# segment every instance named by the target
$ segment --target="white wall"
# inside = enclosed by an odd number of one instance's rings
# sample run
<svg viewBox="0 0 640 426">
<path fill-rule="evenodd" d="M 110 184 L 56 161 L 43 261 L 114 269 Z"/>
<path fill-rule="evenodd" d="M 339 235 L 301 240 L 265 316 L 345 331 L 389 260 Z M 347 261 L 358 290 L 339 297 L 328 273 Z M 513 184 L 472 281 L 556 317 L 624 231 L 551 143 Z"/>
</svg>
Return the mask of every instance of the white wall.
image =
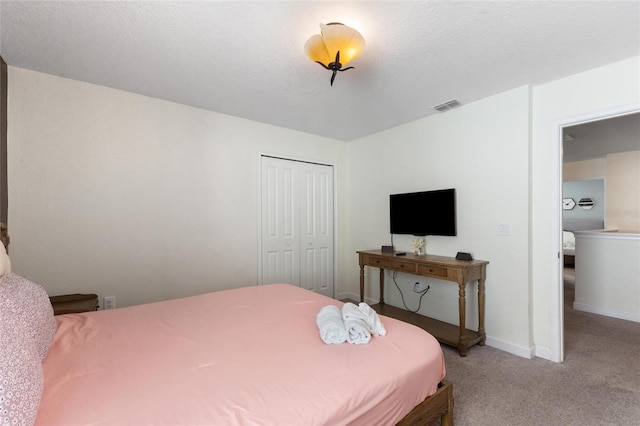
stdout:
<svg viewBox="0 0 640 426">
<path fill-rule="evenodd" d="M 584 121 L 584 117 L 640 107 L 640 56 L 534 87 L 531 95 L 523 88 L 501 94 L 440 115 L 421 120 L 349 143 L 349 222 L 351 226 L 349 292 L 357 294 L 358 272 L 356 250 L 377 248 L 388 243 L 388 193 L 454 187 L 458 188 L 459 237 L 433 237 L 428 240 L 427 252 L 452 256 L 458 251 L 470 251 L 478 258 L 490 261 L 487 280 L 487 331 L 490 344 L 524 356 L 529 349 L 543 357 L 553 359 L 552 330 L 562 312 L 552 310 L 553 293 L 560 293 L 561 208 L 561 131 L 558 123 L 577 124 Z M 431 291 L 421 312 L 455 323 L 456 307 L 438 305 L 443 300 L 455 300 L 455 289 L 439 282 Z M 376 273 L 367 272 L 367 296 L 374 300 L 378 298 Z M 512 237 L 496 237 L 497 223 L 511 223 L 514 230 Z M 392 304 L 400 305 L 396 291 L 389 282 L 385 300 Z M 409 250 L 410 238 L 395 238 L 398 249 Z M 417 296 L 409 297 L 410 308 L 417 308 Z M 555 220 L 558 232 L 551 231 Z"/>
<path fill-rule="evenodd" d="M 284 129 L 17 68 L 9 67 L 9 221 L 12 240 L 11 253 L 16 271 L 44 285 L 51 294 L 79 291 L 115 294 L 122 305 L 253 284 L 257 281 L 257 202 L 260 152 L 265 152 L 336 164 L 338 204 L 338 294 L 358 294 L 357 250 L 388 244 L 388 195 L 397 192 L 455 187 L 458 191 L 458 237 L 429 237 L 427 252 L 453 256 L 458 251 L 471 251 L 476 258 L 489 260 L 487 283 L 487 342 L 524 356 L 535 345 L 536 353 L 549 358 L 552 341 L 552 292 L 558 290 L 560 234 L 552 232 L 552 221 L 560 222 L 560 181 L 553 187 L 553 173 L 560 175 L 558 122 L 577 124 L 580 116 L 640 104 L 639 57 L 634 58 L 532 88 L 523 87 L 346 144 Z M 441 300 L 457 300 L 455 285 L 436 281 L 423 310 L 447 320 L 457 321 L 456 306 L 440 306 Z M 511 223 L 514 235 L 505 238 L 496 235 L 498 223 Z M 368 296 L 376 298 L 376 274 L 368 274 Z M 408 250 L 411 238 L 395 238 L 398 248 Z M 397 294 L 388 284 L 386 299 L 397 304 Z"/>
<path fill-rule="evenodd" d="M 559 182 L 555 186 L 554 179 L 560 172 L 560 138 L 558 129 L 559 123 L 578 123 L 595 114 L 604 116 L 629 106 L 633 108 L 640 104 L 640 56 L 534 87 L 532 109 L 532 138 L 531 171 L 532 187 L 531 191 L 532 243 L 532 274 L 534 339 L 539 356 L 552 356 L 552 329 L 554 318 L 558 316 L 552 307 L 553 293 L 558 293 L 560 267 L 557 255 L 561 247 L 561 235 L 553 231 L 552 223 L 560 221 L 559 199 L 554 201 L 554 193 L 560 194 Z"/>
<path fill-rule="evenodd" d="M 640 322 L 640 234 L 597 232 L 576 232 L 576 251 L 575 274 L 576 279 L 574 308 L 580 310 L 618 318 Z"/>
<path fill-rule="evenodd" d="M 288 156 L 336 165 L 339 216 L 344 215 L 345 173 L 346 148 L 344 143 L 155 99 L 9 66 L 8 147 L 10 249 L 14 270 L 27 278 L 42 284 L 51 295 L 81 292 L 116 296 L 118 307 L 229 288 L 256 285 L 258 270 L 258 208 L 260 153 Z M 346 225 L 338 220 L 338 242 L 342 242 Z M 346 258 L 343 242 L 338 248 L 338 259 Z"/>
<path fill-rule="evenodd" d="M 427 237 L 427 253 L 454 257 L 458 251 L 471 252 L 475 258 L 489 261 L 486 284 L 486 328 L 491 345 L 507 344 L 512 351 L 527 353 L 531 347 L 529 312 L 528 193 L 529 87 L 521 87 L 445 113 L 417 121 L 348 143 L 348 156 L 350 215 L 350 292 L 358 294 L 359 270 L 356 250 L 376 249 L 389 242 L 389 194 L 434 189 L 456 188 L 458 237 Z M 457 307 L 458 289 L 455 283 L 430 280 L 431 290 L 424 298 L 421 313 L 453 323 L 458 321 Z M 401 276 L 398 282 L 405 285 L 405 299 L 412 310 L 418 306 L 418 296 L 411 292 L 416 276 Z M 375 300 L 379 299 L 377 270 L 367 268 L 366 295 Z M 478 327 L 475 286 L 468 292 L 469 328 Z M 400 294 L 391 280 L 386 280 L 385 302 L 401 307 Z M 411 236 L 394 236 L 397 250 L 410 250 Z M 497 236 L 499 223 L 509 223 L 512 227 L 512 236 Z"/>
</svg>

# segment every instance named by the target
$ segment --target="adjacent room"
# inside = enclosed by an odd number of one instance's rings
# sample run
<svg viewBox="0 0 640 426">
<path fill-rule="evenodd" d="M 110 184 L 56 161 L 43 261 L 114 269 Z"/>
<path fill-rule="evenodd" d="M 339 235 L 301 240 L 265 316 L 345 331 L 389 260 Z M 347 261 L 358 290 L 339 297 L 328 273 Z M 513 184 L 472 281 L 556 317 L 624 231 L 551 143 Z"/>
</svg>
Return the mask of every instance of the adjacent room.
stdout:
<svg viewBox="0 0 640 426">
<path fill-rule="evenodd" d="M 0 251 L 0 400 L 0 422 L 27 424 L 433 424 L 631 424 L 640 417 L 640 269 L 640 33 L 640 2 L 256 1 L 0 1 L 0 220 L 5 253 Z"/>
</svg>

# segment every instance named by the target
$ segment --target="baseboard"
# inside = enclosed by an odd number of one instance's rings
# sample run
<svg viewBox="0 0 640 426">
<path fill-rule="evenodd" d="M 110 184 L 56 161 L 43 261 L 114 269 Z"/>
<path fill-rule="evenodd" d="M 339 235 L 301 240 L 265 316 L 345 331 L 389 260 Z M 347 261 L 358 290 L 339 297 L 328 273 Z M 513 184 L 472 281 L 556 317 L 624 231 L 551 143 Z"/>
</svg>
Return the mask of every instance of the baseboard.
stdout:
<svg viewBox="0 0 640 426">
<path fill-rule="evenodd" d="M 358 303 L 360 299 L 360 295 L 358 294 L 347 292 L 343 292 L 338 294 L 335 298 L 335 299 L 340 300 L 344 300 L 348 299 L 354 301 L 358 301 Z M 371 298 L 366 296 L 364 300 L 367 304 L 371 305 L 379 303 L 378 299 Z"/>
<path fill-rule="evenodd" d="M 488 336 L 486 338 L 486 345 L 490 346 L 521 357 L 528 359 L 533 359 L 535 355 L 535 346 L 528 347 L 524 347 L 507 342 L 500 339 L 495 338 Z"/>
<path fill-rule="evenodd" d="M 551 349 L 546 347 L 542 347 L 536 344 L 535 349 L 535 356 L 544 359 L 551 361 L 552 360 L 551 353 Z"/>
<path fill-rule="evenodd" d="M 640 314 L 630 313 L 631 312 L 620 311 L 608 308 L 590 305 L 577 302 L 573 302 L 573 308 L 576 310 L 587 312 L 610 317 L 636 322 L 640 322 Z"/>
</svg>

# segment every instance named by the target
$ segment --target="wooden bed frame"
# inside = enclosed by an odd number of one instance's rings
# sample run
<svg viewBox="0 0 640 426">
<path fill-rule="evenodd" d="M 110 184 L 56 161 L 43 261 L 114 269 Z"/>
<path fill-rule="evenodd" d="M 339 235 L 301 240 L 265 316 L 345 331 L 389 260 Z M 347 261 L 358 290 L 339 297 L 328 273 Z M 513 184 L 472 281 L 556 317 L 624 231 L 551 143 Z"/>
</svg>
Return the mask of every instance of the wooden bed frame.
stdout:
<svg viewBox="0 0 640 426">
<path fill-rule="evenodd" d="M 570 255 L 564 254 L 564 265 L 567 266 L 575 266 L 575 255 Z"/>
<path fill-rule="evenodd" d="M 398 426 L 421 425 L 431 425 L 440 419 L 440 425 L 445 426 L 453 426 L 453 410 L 454 406 L 453 389 L 452 383 L 446 380 L 442 380 L 438 385 L 438 389 L 435 394 L 427 398 L 418 405 L 399 422 L 397 424 Z"/>
</svg>

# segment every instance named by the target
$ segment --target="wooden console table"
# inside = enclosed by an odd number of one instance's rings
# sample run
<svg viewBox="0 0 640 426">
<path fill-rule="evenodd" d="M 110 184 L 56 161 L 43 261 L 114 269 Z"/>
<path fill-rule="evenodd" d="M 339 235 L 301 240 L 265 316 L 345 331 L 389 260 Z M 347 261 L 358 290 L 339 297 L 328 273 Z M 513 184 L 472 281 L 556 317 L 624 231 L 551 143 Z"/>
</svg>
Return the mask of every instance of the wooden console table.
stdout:
<svg viewBox="0 0 640 426">
<path fill-rule="evenodd" d="M 476 344 L 484 345 L 486 338 L 484 326 L 485 306 L 485 291 L 486 265 L 490 262 L 481 260 L 463 261 L 450 257 L 430 255 L 419 256 L 409 253 L 403 256 L 398 256 L 393 253 L 382 253 L 379 249 L 369 251 L 358 251 L 360 268 L 360 301 L 364 300 L 365 266 L 377 267 L 380 271 L 380 303 L 372 306 L 378 313 L 412 323 L 428 331 L 441 342 L 458 348 L 460 356 L 466 356 L 468 348 Z M 450 324 L 384 304 L 384 273 L 385 269 L 449 281 L 457 283 L 459 288 L 459 326 Z M 466 296 L 465 287 L 468 282 L 478 282 L 478 332 L 466 329 Z"/>
</svg>

